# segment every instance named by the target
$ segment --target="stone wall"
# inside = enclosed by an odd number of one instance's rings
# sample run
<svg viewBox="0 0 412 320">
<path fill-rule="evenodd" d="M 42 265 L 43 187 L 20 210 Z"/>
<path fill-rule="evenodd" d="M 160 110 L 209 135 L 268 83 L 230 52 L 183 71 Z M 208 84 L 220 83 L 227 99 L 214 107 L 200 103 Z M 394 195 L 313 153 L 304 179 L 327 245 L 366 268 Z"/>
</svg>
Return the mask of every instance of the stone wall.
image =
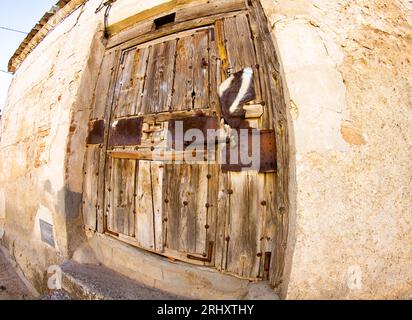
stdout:
<svg viewBox="0 0 412 320">
<path fill-rule="evenodd" d="M 338 1 L 316 0 L 278 1 L 262 0 L 263 5 L 269 18 L 282 63 L 290 99 L 290 116 L 295 154 L 290 156 L 297 163 L 291 176 L 295 176 L 294 186 L 296 211 L 291 213 L 289 244 L 289 280 L 285 284 L 284 290 L 288 298 L 385 298 L 404 298 L 412 295 L 412 172 L 410 165 L 412 154 L 412 69 L 411 65 L 412 39 L 412 12 L 408 1 L 357 1 L 345 0 Z"/>
<path fill-rule="evenodd" d="M 79 213 L 82 188 L 82 170 L 87 124 L 94 86 L 102 55 L 102 36 L 101 18 L 93 12 L 100 2 L 95 0 L 78 9 L 54 29 L 49 34 L 26 59 L 17 71 L 10 87 L 2 122 L 3 132 L 0 147 L 0 229 L 4 234 L 2 240 L 25 274 L 41 292 L 45 285 L 44 277 L 48 266 L 62 261 L 68 258 L 78 243 L 84 240 L 81 217 Z M 55 248 L 41 241 L 39 223 L 40 219 L 54 226 Z"/>
<path fill-rule="evenodd" d="M 409 166 L 412 153 L 412 107 L 410 54 L 412 50 L 411 11 L 407 1 L 301 0 L 261 0 L 269 19 L 282 65 L 288 96 L 291 144 L 290 193 L 291 205 L 287 263 L 283 285 L 283 296 L 289 298 L 404 298 L 411 294 L 412 286 L 412 171 Z M 101 0 L 90 0 L 57 26 L 26 59 L 17 71 L 11 85 L 2 121 L 3 134 L 0 144 L 0 236 L 26 275 L 39 289 L 44 288 L 44 278 L 47 266 L 67 259 L 84 237 L 80 212 L 84 144 L 95 83 L 104 47 L 102 36 L 102 13 L 94 13 Z M 144 9 L 167 2 L 163 0 L 143 1 L 118 0 L 111 12 L 110 23 L 116 23 Z M 40 240 L 39 218 L 54 225 L 55 249 Z"/>
</svg>

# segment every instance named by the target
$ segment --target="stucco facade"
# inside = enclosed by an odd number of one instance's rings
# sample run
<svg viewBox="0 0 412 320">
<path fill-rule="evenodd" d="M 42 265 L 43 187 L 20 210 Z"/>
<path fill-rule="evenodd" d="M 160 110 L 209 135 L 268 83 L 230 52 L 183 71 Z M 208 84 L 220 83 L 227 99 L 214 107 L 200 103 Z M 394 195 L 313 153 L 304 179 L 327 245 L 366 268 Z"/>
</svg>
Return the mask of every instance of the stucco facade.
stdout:
<svg viewBox="0 0 412 320">
<path fill-rule="evenodd" d="M 288 108 L 289 153 L 289 227 L 284 275 L 279 289 L 282 298 L 295 299 L 337 299 L 410 298 L 412 293 L 412 174 L 410 167 L 412 153 L 411 125 L 412 121 L 412 72 L 410 53 L 412 49 L 412 10 L 408 1 L 387 1 L 261 0 L 262 5 L 269 20 L 274 43 L 281 66 Z M 0 238 L 27 277 L 39 290 L 44 289 L 47 266 L 68 260 L 87 237 L 83 230 L 80 212 L 83 177 L 82 172 L 89 115 L 100 64 L 104 53 L 103 26 L 103 12 L 95 13 L 100 0 L 90 0 L 57 25 L 24 60 L 15 73 L 3 114 L 0 148 Z M 166 2 L 118 0 L 111 9 L 109 25 L 115 25 L 134 14 Z M 40 240 L 39 218 L 54 225 L 55 249 Z"/>
</svg>

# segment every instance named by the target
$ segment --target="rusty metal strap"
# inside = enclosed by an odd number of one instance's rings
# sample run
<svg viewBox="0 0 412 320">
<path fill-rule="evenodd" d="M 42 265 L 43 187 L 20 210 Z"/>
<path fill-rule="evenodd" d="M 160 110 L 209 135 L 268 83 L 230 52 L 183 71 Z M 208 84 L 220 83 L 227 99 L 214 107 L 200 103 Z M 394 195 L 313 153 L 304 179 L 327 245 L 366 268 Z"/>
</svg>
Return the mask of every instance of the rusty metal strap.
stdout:
<svg viewBox="0 0 412 320">
<path fill-rule="evenodd" d="M 97 120 L 93 121 L 90 121 L 88 125 L 89 129 L 87 140 L 86 144 L 99 144 L 103 143 L 105 126 L 104 120 Z"/>
<path fill-rule="evenodd" d="M 143 120 L 142 118 L 130 118 L 124 119 L 114 121 L 110 128 L 109 137 L 109 146 L 135 146 L 140 145 L 142 136 L 142 132 Z"/>
<path fill-rule="evenodd" d="M 259 172 L 263 173 L 266 172 L 273 172 L 277 169 L 276 142 L 275 134 L 274 130 L 259 130 L 260 137 L 259 162 Z M 253 135 L 257 131 L 250 129 L 248 132 L 248 144 L 241 144 L 240 138 L 240 134 L 236 135 L 238 140 L 236 142 L 238 146 L 237 151 L 237 159 L 231 159 L 230 146 L 228 142 L 224 151 L 224 155 L 226 156 L 226 163 L 221 165 L 222 172 L 237 172 L 251 170 L 256 170 L 251 163 L 242 163 L 241 161 L 242 157 L 240 155 L 245 152 L 250 156 L 252 151 Z"/>
<path fill-rule="evenodd" d="M 194 138 L 190 141 L 177 141 L 178 138 L 176 130 L 177 126 L 177 122 L 181 121 L 182 133 L 182 139 L 187 132 L 192 129 L 196 129 L 202 131 L 203 137 L 207 137 L 207 132 L 209 129 L 216 130 L 218 129 L 218 121 L 216 117 L 212 116 L 193 116 L 195 117 L 190 117 L 179 120 L 169 120 L 168 125 L 169 137 L 167 147 L 177 150 L 184 150 L 190 144 L 194 142 Z M 207 143 L 206 139 L 200 141 L 196 141 L 196 143 Z"/>
</svg>

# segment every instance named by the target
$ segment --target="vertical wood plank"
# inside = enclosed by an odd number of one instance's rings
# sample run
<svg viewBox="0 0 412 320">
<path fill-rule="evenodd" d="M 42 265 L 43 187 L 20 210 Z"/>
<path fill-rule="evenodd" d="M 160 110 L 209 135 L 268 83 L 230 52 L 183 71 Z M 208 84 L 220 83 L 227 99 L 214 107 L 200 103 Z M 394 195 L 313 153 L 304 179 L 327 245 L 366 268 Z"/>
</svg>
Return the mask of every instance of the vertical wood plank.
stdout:
<svg viewBox="0 0 412 320">
<path fill-rule="evenodd" d="M 219 213 L 218 209 L 219 201 L 219 174 L 220 168 L 218 164 L 208 164 L 207 186 L 208 190 L 207 195 L 207 218 L 206 225 L 207 223 L 206 234 L 206 246 L 211 240 L 214 244 L 213 255 L 210 265 L 215 265 L 215 261 L 217 257 L 221 257 L 222 239 L 217 239 L 218 235 L 218 231 L 221 226 L 218 226 L 218 217 Z M 220 234 L 221 238 L 224 235 Z M 219 265 L 222 263 L 220 261 Z"/>
<path fill-rule="evenodd" d="M 227 42 L 226 44 L 228 56 L 229 66 L 232 74 L 237 72 L 246 67 L 252 67 L 254 74 L 254 85 L 257 101 L 261 100 L 260 90 L 259 71 L 257 68 L 255 49 L 251 36 L 251 32 L 246 14 L 240 14 L 233 17 L 230 17 L 224 20 L 225 37 Z"/>
<path fill-rule="evenodd" d="M 134 200 L 134 189 L 135 179 L 136 161 L 125 159 L 116 159 L 113 161 L 112 174 L 111 179 L 113 188 L 111 192 L 111 205 L 108 213 L 113 217 L 113 230 L 109 230 L 111 231 L 123 234 L 129 236 L 134 236 L 135 230 Z"/>
<path fill-rule="evenodd" d="M 110 157 L 107 157 L 106 161 L 105 176 L 106 183 L 105 184 L 106 189 L 101 193 L 104 194 L 104 201 L 105 223 L 105 228 L 108 230 L 115 230 L 114 219 L 114 215 L 110 214 L 113 201 L 112 197 L 112 193 L 113 187 L 111 176 L 114 163 L 114 159 Z"/>
<path fill-rule="evenodd" d="M 176 46 L 177 40 L 171 40 L 161 44 L 162 49 L 161 54 L 159 60 L 160 60 L 158 72 L 159 72 L 159 100 L 158 109 L 156 109 L 156 112 L 168 111 L 171 105 L 172 94 L 174 73 L 175 67 Z"/>
<path fill-rule="evenodd" d="M 226 229 L 226 233 L 229 240 L 226 261 L 226 270 L 244 277 L 253 278 L 257 277 L 259 269 L 260 258 L 257 257 L 261 226 L 261 217 L 262 219 L 261 208 L 257 204 L 259 198 L 256 192 L 263 187 L 258 186 L 258 180 L 263 181 L 262 178 L 258 179 L 258 173 L 240 172 L 231 172 L 230 175 L 232 193 L 230 197 L 230 206 L 228 224 Z"/>
<path fill-rule="evenodd" d="M 228 239 L 227 229 L 229 224 L 230 216 L 230 198 L 231 196 L 229 192 L 231 189 L 230 173 L 224 173 L 220 171 L 219 176 L 219 182 L 218 205 L 218 216 L 216 220 L 216 249 L 215 264 L 218 270 L 225 270 L 227 263 Z"/>
<path fill-rule="evenodd" d="M 215 36 L 218 53 L 219 59 L 220 57 L 221 69 L 221 79 L 225 79 L 230 76 L 229 75 L 228 70 L 229 67 L 228 56 L 226 45 L 225 33 L 224 24 L 224 19 L 222 19 L 215 22 Z"/>
<path fill-rule="evenodd" d="M 186 237 L 187 229 L 187 215 L 184 214 L 187 212 L 182 210 L 182 203 L 188 183 L 188 177 L 183 177 L 182 174 L 181 165 L 166 164 L 165 169 L 165 186 L 167 196 L 165 198 L 165 210 L 167 218 L 167 232 L 166 247 L 177 250 L 185 250 L 187 247 L 187 241 Z"/>
<path fill-rule="evenodd" d="M 277 219 L 278 210 L 276 207 L 277 200 L 276 199 L 277 194 L 276 189 L 276 174 L 272 173 L 265 173 L 264 199 L 266 205 L 264 208 L 263 231 L 261 241 L 261 246 L 262 258 L 260 270 L 261 270 L 260 275 L 263 276 L 263 258 L 265 252 L 273 252 L 275 245 L 275 237 L 277 232 L 277 228 L 278 224 Z"/>
<path fill-rule="evenodd" d="M 155 112 L 158 106 L 159 88 L 155 85 L 159 82 L 157 80 L 159 76 L 157 73 L 159 61 L 160 45 L 149 46 L 149 54 L 147 71 L 146 75 L 145 84 L 142 103 L 141 109 L 143 114 L 149 114 Z"/>
<path fill-rule="evenodd" d="M 199 253 L 205 256 L 207 255 L 207 245 L 206 241 L 207 235 L 207 218 L 208 210 L 207 206 L 209 205 L 208 198 L 208 165 L 194 165 L 198 167 L 198 178 L 194 181 L 196 181 L 197 185 L 193 185 L 196 191 L 193 198 L 194 204 L 194 208 L 193 215 L 195 215 L 195 219 L 196 223 L 194 232 L 196 237 L 194 250 L 191 252 Z"/>
<path fill-rule="evenodd" d="M 151 161 L 139 161 L 136 182 L 136 231 L 136 240 L 141 247 L 153 250 L 155 249 L 154 238 L 154 231 L 155 229 L 153 215 L 152 187 L 151 174 Z"/>
<path fill-rule="evenodd" d="M 99 74 L 94 95 L 94 102 L 92 111 L 91 115 L 91 119 L 103 119 L 105 113 L 106 103 L 110 94 L 110 89 L 111 79 L 116 69 L 116 55 L 114 51 L 110 51 L 105 54 L 101 65 Z"/>
<path fill-rule="evenodd" d="M 119 74 L 118 85 L 118 91 L 114 105 L 112 116 L 114 118 L 130 115 L 133 107 L 134 102 L 135 98 L 135 89 L 133 73 L 136 66 L 136 49 L 124 53 L 123 62 L 120 67 L 121 73 Z"/>
<path fill-rule="evenodd" d="M 164 240 L 163 229 L 163 200 L 162 196 L 163 184 L 163 175 L 164 165 L 162 162 L 153 161 L 151 164 L 151 174 L 152 194 L 152 198 L 154 214 L 154 236 L 155 250 L 158 252 L 163 252 L 163 244 Z"/>
<path fill-rule="evenodd" d="M 165 188 L 169 189 L 167 192 L 165 207 L 167 218 L 167 238 L 166 243 L 168 248 L 183 252 L 200 254 L 204 254 L 206 249 L 206 227 L 205 229 L 207 211 L 205 206 L 207 202 L 207 165 L 191 164 L 167 164 L 165 171 Z"/>
<path fill-rule="evenodd" d="M 131 111 L 131 114 L 134 115 L 141 113 L 141 106 L 143 98 L 143 94 L 145 82 L 145 80 L 148 64 L 149 48 L 145 47 L 138 50 L 137 55 L 136 53 L 137 66 L 134 74 L 136 91 L 134 93 L 136 97 L 135 100 L 134 107 Z"/>
<path fill-rule="evenodd" d="M 219 102 L 218 89 L 221 83 L 221 61 L 219 57 L 216 38 L 216 33 L 215 28 L 209 30 L 209 91 L 210 109 L 214 112 L 219 116 L 221 115 L 220 104 Z"/>
<path fill-rule="evenodd" d="M 83 217 L 84 223 L 86 228 L 92 230 L 96 230 L 97 224 L 97 198 L 98 192 L 97 188 L 98 176 L 100 153 L 100 149 L 98 145 L 88 145 L 86 151 L 84 170 L 83 197 Z"/>
<path fill-rule="evenodd" d="M 110 185 L 110 179 L 106 179 L 110 176 L 110 171 L 108 168 L 107 162 L 111 162 L 106 153 L 107 147 L 107 139 L 109 131 L 109 126 L 105 124 L 104 141 L 100 150 L 99 174 L 98 185 L 97 187 L 98 191 L 98 202 L 97 206 L 98 218 L 97 224 L 98 232 L 103 233 L 107 228 L 107 220 L 109 212 L 106 212 L 106 202 L 109 202 L 110 197 L 106 196 L 107 190 L 107 185 Z M 113 104 L 118 88 L 118 84 L 117 80 L 120 67 L 120 50 L 115 50 L 113 59 L 114 63 L 108 94 L 105 104 L 104 117 L 104 122 L 109 125 L 110 122 Z M 105 95 L 105 92 L 96 91 L 96 95 Z"/>
<path fill-rule="evenodd" d="M 186 36 L 178 39 L 176 53 L 176 64 L 174 78 L 175 76 L 174 82 L 172 104 L 172 110 L 174 111 L 192 109 L 193 76 L 193 67 L 194 51 L 193 40 L 194 36 Z"/>
<path fill-rule="evenodd" d="M 249 220 L 249 228 L 250 236 L 249 234 L 250 243 L 248 246 L 250 266 L 250 269 L 245 271 L 247 276 L 253 278 L 258 278 L 260 274 L 259 272 L 261 263 L 264 257 L 264 252 L 261 246 L 265 233 L 265 216 L 267 205 L 265 198 L 266 189 L 265 188 L 265 173 L 248 172 L 249 208 L 248 206 Z"/>
<path fill-rule="evenodd" d="M 209 43 L 208 38 L 209 30 L 205 30 L 203 31 L 199 31 L 195 33 L 193 39 L 195 51 L 193 62 L 193 99 L 194 97 L 193 106 L 195 109 L 202 108 L 209 108 L 209 67 L 210 65 L 208 49 Z"/>
</svg>

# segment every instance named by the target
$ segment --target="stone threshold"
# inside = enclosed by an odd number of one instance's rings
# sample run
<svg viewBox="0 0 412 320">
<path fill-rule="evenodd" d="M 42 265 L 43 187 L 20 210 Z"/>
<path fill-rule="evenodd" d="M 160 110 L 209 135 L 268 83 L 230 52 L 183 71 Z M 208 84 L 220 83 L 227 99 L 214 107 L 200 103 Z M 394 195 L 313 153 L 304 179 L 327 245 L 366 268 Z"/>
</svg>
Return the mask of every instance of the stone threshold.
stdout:
<svg viewBox="0 0 412 320">
<path fill-rule="evenodd" d="M 67 279 L 73 276 L 74 266 L 81 267 L 80 263 L 97 263 L 104 267 L 120 274 L 132 280 L 136 281 L 137 285 L 145 288 L 142 292 L 149 292 L 147 288 L 156 289 L 157 294 L 168 296 L 172 299 L 179 297 L 189 299 L 238 300 L 256 300 L 260 299 L 271 300 L 278 300 L 279 298 L 275 292 L 269 285 L 267 281 L 252 281 L 245 279 L 241 279 L 231 275 L 223 273 L 211 268 L 197 266 L 178 261 L 173 261 L 166 258 L 132 246 L 106 235 L 96 233 L 86 243 L 76 250 L 72 260 L 79 262 L 74 265 L 72 261 L 62 267 Z M 107 285 L 116 287 L 116 281 L 112 281 Z M 69 265 L 71 272 L 64 271 Z M 84 298 L 89 297 L 91 293 L 87 293 Z M 85 277 L 87 273 L 79 271 Z M 126 296 L 132 296 L 129 292 Z M 96 298 L 101 296 L 97 293 Z M 153 297 L 157 296 L 153 292 Z"/>
</svg>

